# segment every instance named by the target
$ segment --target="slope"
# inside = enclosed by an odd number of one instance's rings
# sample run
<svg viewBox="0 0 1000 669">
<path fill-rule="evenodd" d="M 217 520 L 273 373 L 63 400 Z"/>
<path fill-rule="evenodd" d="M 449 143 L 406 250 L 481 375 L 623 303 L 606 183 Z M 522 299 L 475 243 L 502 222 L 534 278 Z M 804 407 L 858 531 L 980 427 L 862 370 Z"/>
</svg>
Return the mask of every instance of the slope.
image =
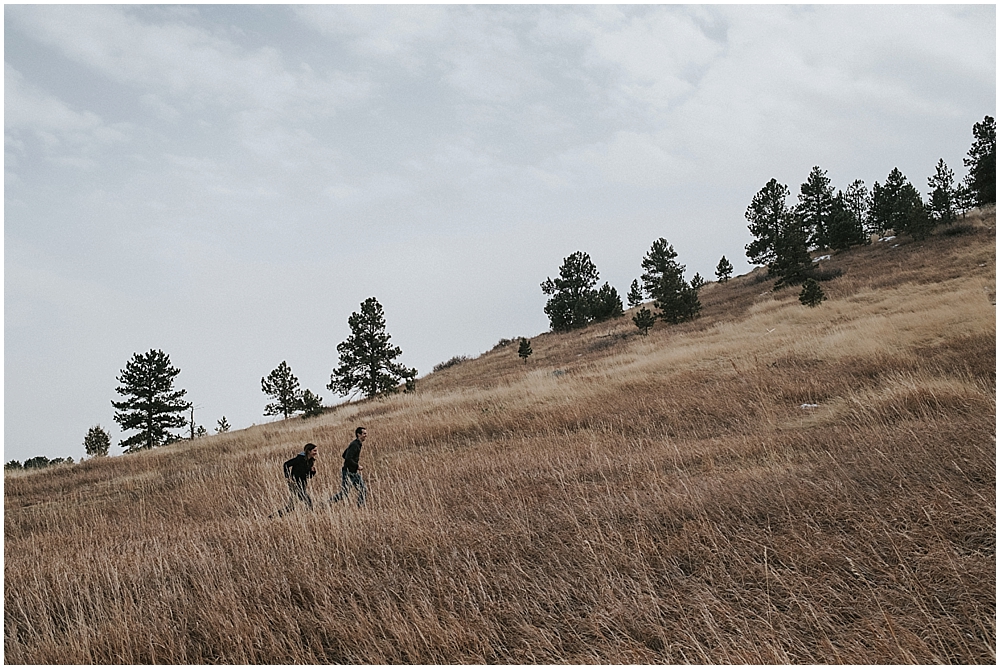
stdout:
<svg viewBox="0 0 1000 669">
<path fill-rule="evenodd" d="M 421 380 L 416 394 L 344 406 L 310 421 L 294 419 L 133 455 L 5 478 L 5 661 L 13 663 L 680 663 L 991 663 L 995 658 L 995 214 L 988 212 L 921 243 L 885 242 L 833 256 L 820 264 L 843 275 L 823 285 L 830 299 L 814 310 L 800 306 L 792 289 L 774 293 L 760 271 L 702 289 L 703 317 L 681 326 L 658 326 L 643 338 L 626 318 L 564 335 L 544 334 L 531 340 L 535 354 L 524 365 L 513 347 L 501 347 Z M 371 431 L 363 457 L 372 498 L 366 511 L 343 505 L 269 519 L 285 501 L 279 464 L 309 440 L 321 445 L 321 471 L 312 494 L 324 500 L 339 487 L 339 454 L 360 423 Z"/>
</svg>

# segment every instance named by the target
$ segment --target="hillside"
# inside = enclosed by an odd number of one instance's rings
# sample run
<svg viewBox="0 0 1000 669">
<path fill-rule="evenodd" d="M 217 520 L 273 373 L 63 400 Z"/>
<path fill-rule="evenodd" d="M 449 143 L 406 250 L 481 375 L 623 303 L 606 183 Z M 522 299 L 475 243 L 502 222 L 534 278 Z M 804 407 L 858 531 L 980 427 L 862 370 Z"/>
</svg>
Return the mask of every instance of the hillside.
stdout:
<svg viewBox="0 0 1000 669">
<path fill-rule="evenodd" d="M 799 305 L 796 290 L 773 291 L 762 270 L 702 289 L 702 318 L 639 335 L 628 317 L 568 334 L 533 337 L 534 355 L 523 364 L 513 344 L 421 379 L 417 393 L 340 407 L 314 420 L 292 419 L 128 456 L 5 476 L 5 663 L 752 663 L 993 663 L 995 659 L 995 301 L 995 212 L 959 223 L 960 234 L 938 234 L 921 243 L 893 240 L 835 255 L 821 265 L 844 274 L 822 285 L 830 299 L 814 310 Z M 345 505 L 269 518 L 286 500 L 280 465 L 308 440 L 320 444 L 320 474 L 311 485 L 314 499 L 325 499 L 339 488 L 339 456 L 359 424 L 370 428 L 362 459 L 371 497 L 367 510 Z"/>
</svg>

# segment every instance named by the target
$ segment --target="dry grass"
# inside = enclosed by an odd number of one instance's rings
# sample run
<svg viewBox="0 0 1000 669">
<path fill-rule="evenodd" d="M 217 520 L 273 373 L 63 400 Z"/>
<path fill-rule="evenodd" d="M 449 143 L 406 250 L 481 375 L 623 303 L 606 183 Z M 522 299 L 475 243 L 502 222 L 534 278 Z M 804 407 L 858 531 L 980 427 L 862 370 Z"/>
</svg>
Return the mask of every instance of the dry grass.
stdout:
<svg viewBox="0 0 1000 669">
<path fill-rule="evenodd" d="M 995 659 L 995 245 L 992 215 L 971 221 L 969 232 L 893 247 L 885 242 L 831 258 L 846 274 L 824 285 L 830 299 L 817 309 L 802 308 L 791 289 L 775 293 L 753 275 L 703 289 L 704 317 L 691 324 L 658 327 L 642 338 L 626 319 L 566 335 L 539 335 L 526 366 L 508 346 L 423 379 L 418 394 L 339 408 L 318 419 L 286 421 L 145 453 L 5 477 L 5 662 L 16 663 L 993 663 Z M 358 423 L 371 428 L 364 456 L 371 498 L 364 512 L 347 505 L 268 519 L 285 502 L 279 464 L 310 440 L 324 447 L 313 497 L 326 498 L 337 489 L 340 452 Z"/>
</svg>

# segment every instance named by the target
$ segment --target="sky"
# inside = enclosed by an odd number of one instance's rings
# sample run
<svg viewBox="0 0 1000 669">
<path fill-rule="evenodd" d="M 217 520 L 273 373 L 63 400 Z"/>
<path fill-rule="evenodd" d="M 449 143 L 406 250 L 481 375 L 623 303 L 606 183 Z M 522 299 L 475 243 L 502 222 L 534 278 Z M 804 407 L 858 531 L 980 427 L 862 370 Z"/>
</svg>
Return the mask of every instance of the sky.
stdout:
<svg viewBox="0 0 1000 669">
<path fill-rule="evenodd" d="M 113 456 L 125 436 L 113 421 L 116 379 L 133 354 L 160 348 L 181 371 L 175 382 L 196 406 L 195 420 L 212 432 L 223 415 L 235 429 L 268 422 L 260 380 L 285 360 L 302 384 L 331 404 L 343 399 L 326 389 L 352 314 L 372 295 L 382 304 L 392 341 L 421 376 L 455 355 L 477 356 L 504 338 L 531 337 L 548 329 L 540 283 L 556 275 L 564 257 L 584 250 L 623 298 L 653 240 L 666 237 L 688 271 L 711 279 L 723 254 L 739 274 L 748 272 L 746 207 L 772 177 L 797 192 L 813 166 L 821 166 L 839 189 L 860 178 L 870 187 L 897 166 L 923 194 L 940 158 L 962 179 L 974 123 L 996 113 L 996 10 L 994 5 L 579 5 L 316 5 L 212 6 L 4 5 L 4 460 L 84 456 L 83 438 L 98 423 L 111 433 Z"/>
</svg>

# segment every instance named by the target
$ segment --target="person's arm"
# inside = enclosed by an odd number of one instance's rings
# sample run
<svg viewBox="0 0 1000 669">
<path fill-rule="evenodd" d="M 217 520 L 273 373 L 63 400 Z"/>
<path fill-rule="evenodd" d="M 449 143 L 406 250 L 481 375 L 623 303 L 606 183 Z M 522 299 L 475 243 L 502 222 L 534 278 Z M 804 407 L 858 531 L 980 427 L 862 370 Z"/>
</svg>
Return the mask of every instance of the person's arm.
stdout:
<svg viewBox="0 0 1000 669">
<path fill-rule="evenodd" d="M 289 480 L 290 477 L 290 471 L 295 462 L 297 456 L 289 460 L 284 463 L 283 467 L 284 477 Z"/>
</svg>

